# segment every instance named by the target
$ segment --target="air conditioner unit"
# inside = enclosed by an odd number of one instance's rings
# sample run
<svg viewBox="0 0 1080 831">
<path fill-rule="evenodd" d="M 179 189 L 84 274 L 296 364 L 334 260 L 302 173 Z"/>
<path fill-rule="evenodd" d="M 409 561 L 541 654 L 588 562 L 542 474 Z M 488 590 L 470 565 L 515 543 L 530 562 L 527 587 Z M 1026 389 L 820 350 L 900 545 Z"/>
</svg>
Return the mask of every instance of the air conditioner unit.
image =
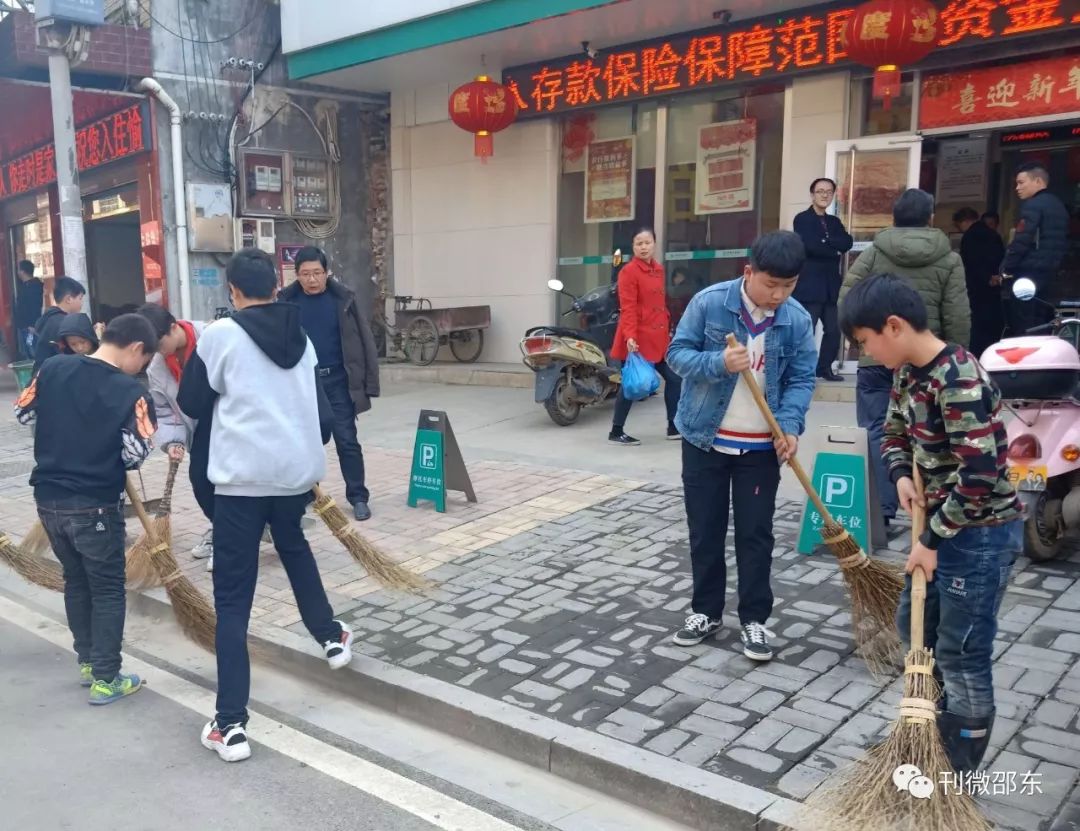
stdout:
<svg viewBox="0 0 1080 831">
<path fill-rule="evenodd" d="M 235 250 L 254 247 L 272 255 L 276 254 L 276 243 L 275 220 L 245 217 L 241 217 L 236 220 Z"/>
</svg>

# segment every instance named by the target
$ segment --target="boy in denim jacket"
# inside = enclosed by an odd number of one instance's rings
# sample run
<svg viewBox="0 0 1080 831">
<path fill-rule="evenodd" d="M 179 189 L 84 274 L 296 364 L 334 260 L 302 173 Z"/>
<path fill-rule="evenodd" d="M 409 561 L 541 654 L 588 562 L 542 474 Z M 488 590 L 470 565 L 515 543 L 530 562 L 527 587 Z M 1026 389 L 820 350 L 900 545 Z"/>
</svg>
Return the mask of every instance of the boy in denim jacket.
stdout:
<svg viewBox="0 0 1080 831">
<path fill-rule="evenodd" d="M 992 656 L 997 614 L 1013 563 L 1022 548 L 1022 508 L 1007 473 L 1007 436 L 1000 414 L 1000 394 L 975 359 L 962 347 L 942 341 L 928 328 L 926 308 L 918 292 L 896 275 L 880 274 L 860 282 L 846 296 L 841 309 L 842 329 L 874 358 L 895 371 L 882 451 L 903 508 L 910 512 L 914 500 L 926 505 L 927 527 L 912 549 L 905 571 L 923 568 L 928 581 L 925 614 L 925 645 L 936 652 L 936 673 L 944 688 L 938 722 L 953 768 L 958 772 L 976 771 L 987 749 L 994 720 Z M 910 628 L 910 577 L 898 611 L 898 628 L 906 641 Z M 912 476 L 917 463 L 925 484 L 924 497 L 917 497 Z"/>
<path fill-rule="evenodd" d="M 817 357 L 810 314 L 791 296 L 806 258 L 800 237 L 787 230 L 765 234 L 754 242 L 743 277 L 706 288 L 693 298 L 680 322 L 666 358 L 669 364 L 684 380 L 675 424 L 683 438 L 683 482 L 690 537 L 693 589 L 691 612 L 672 640 L 683 647 L 698 643 L 720 630 L 726 590 L 725 546 L 730 502 L 735 510 L 735 549 L 739 581 L 739 614 L 744 655 L 754 661 L 769 661 L 773 655 L 765 625 L 772 611 L 771 566 L 775 501 L 780 478 L 780 465 L 795 453 L 815 387 Z M 775 441 L 740 372 L 751 370 L 786 436 Z M 727 336 L 733 333 L 741 345 L 728 348 Z"/>
</svg>

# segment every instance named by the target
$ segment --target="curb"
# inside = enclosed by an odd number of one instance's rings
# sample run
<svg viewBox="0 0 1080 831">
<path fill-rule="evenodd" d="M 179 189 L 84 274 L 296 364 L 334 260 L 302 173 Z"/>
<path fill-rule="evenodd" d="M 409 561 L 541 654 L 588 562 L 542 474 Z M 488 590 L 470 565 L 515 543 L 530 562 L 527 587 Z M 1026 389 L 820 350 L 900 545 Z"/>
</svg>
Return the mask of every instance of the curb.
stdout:
<svg viewBox="0 0 1080 831">
<path fill-rule="evenodd" d="M 316 675 L 320 684 L 408 719 L 549 772 L 702 831 L 715 831 L 719 828 L 773 831 L 798 826 L 797 813 L 800 803 L 605 736 L 532 713 L 463 688 L 364 655 L 340 672 L 326 672 L 325 658 L 309 638 L 279 629 L 271 630 L 253 620 L 248 637 L 260 656 L 279 668 Z M 172 614 L 162 588 L 139 594 L 128 593 L 129 609 L 150 615 Z"/>
<path fill-rule="evenodd" d="M 415 366 L 408 364 L 380 362 L 380 374 L 384 383 L 391 384 L 420 383 L 434 383 L 450 385 L 482 386 L 504 388 L 531 389 L 535 386 L 535 376 L 533 372 L 522 365 L 516 366 L 511 364 L 503 365 L 476 366 L 468 364 L 435 364 L 425 367 Z"/>
</svg>

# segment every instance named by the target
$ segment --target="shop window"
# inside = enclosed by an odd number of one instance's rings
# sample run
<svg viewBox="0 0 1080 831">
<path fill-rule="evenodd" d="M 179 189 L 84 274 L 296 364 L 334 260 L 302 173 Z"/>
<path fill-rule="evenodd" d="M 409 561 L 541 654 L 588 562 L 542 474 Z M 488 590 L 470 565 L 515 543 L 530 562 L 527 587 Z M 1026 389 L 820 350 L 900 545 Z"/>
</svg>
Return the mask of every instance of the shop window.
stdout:
<svg viewBox="0 0 1080 831">
<path fill-rule="evenodd" d="M 668 116 L 664 254 L 672 303 L 679 305 L 704 286 L 738 276 L 747 262 L 746 251 L 759 234 L 779 228 L 784 96 L 782 88 L 768 88 L 756 94 L 721 92 L 681 97 L 671 103 Z"/>
<path fill-rule="evenodd" d="M 849 135 L 856 137 L 863 137 L 895 133 L 907 133 L 913 131 L 913 106 L 915 86 L 915 72 L 901 74 L 901 83 L 899 94 L 891 99 L 890 106 L 886 109 L 883 101 L 872 96 L 872 77 L 853 78 L 849 87 L 850 93 L 849 110 L 850 116 Z"/>
<path fill-rule="evenodd" d="M 643 225 L 652 226 L 654 221 L 657 106 L 654 101 L 634 105 L 613 107 L 565 116 L 561 124 L 561 176 L 559 192 L 558 247 L 558 276 L 568 291 L 576 296 L 613 280 L 612 253 L 619 248 L 625 257 L 631 256 L 633 234 Z M 560 295 L 560 313 L 568 307 L 569 300 Z"/>
</svg>

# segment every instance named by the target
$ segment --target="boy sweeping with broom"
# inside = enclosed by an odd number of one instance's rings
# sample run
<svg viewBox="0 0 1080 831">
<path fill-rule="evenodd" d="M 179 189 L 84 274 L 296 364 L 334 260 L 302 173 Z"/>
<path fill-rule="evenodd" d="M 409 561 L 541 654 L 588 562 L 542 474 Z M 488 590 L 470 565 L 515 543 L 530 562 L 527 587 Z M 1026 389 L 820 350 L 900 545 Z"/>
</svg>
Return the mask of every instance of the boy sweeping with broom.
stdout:
<svg viewBox="0 0 1080 831">
<path fill-rule="evenodd" d="M 134 376 L 142 372 L 158 346 L 151 324 L 138 315 L 128 314 L 116 317 L 105 330 L 100 347 L 91 355 L 59 355 L 49 359 L 15 404 L 17 417 L 24 425 L 36 420 L 35 467 L 31 477 L 39 517 L 63 569 L 66 611 L 79 663 L 81 684 L 90 688 L 89 704 L 105 705 L 137 691 L 142 683 L 137 675 L 121 673 L 121 647 L 125 618 L 125 577 L 124 520 L 119 506 L 127 470 L 138 467 L 150 455 L 155 424 L 152 402 Z"/>
<path fill-rule="evenodd" d="M 201 743 L 228 763 L 247 759 L 251 753 L 245 730 L 250 684 L 247 632 L 258 573 L 260 539 L 268 524 L 306 627 L 322 648 L 332 670 L 344 667 L 351 658 L 352 633 L 348 626 L 335 619 L 301 523 L 309 494 L 327 470 L 324 446 L 331 438 L 332 411 L 316 375 L 316 352 L 300 325 L 300 310 L 292 303 L 274 303 L 278 275 L 272 258 L 260 250 L 246 249 L 233 256 L 225 272 L 236 313 L 229 319 L 216 322 L 204 330 L 182 376 L 177 400 L 184 414 L 201 422 L 212 415 L 208 475 L 215 489 L 213 519 L 215 568 L 212 575 L 217 616 L 216 647 L 218 677 L 217 715 L 203 729 Z"/>
<path fill-rule="evenodd" d="M 961 346 L 945 343 L 928 329 L 927 310 L 919 294 L 899 277 L 886 274 L 869 277 L 849 291 L 840 310 L 843 331 L 875 359 L 896 372 L 885 428 L 883 453 L 902 506 L 909 514 L 915 501 L 926 509 L 927 528 L 913 547 L 905 568 L 909 575 L 898 613 L 898 628 L 907 641 L 911 607 L 911 572 L 921 567 L 928 581 L 925 614 L 925 647 L 933 649 L 944 690 L 937 722 L 952 766 L 959 773 L 976 771 L 988 747 L 995 714 L 991 661 L 997 614 L 1013 563 L 1022 548 L 1022 510 L 1006 469 L 1007 440 L 1000 414 L 1000 394 L 973 357 Z M 925 483 L 924 497 L 917 496 L 912 467 L 918 464 Z"/>
</svg>

